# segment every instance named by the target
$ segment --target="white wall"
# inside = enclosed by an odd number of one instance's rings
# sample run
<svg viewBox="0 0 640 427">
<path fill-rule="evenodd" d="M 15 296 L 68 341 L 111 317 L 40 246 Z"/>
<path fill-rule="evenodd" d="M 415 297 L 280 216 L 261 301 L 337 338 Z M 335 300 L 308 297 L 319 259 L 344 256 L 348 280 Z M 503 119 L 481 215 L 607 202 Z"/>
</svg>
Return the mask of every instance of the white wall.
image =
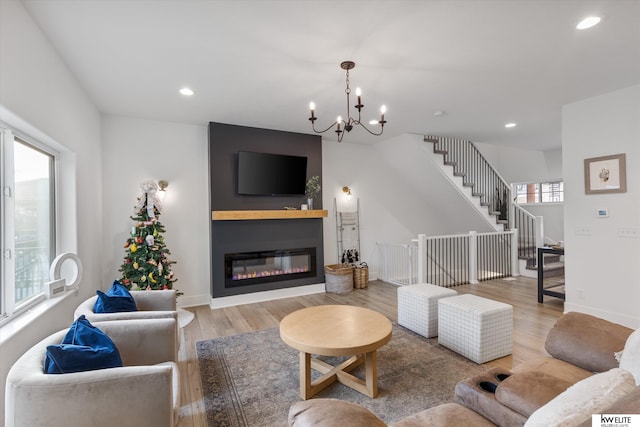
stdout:
<svg viewBox="0 0 640 427">
<path fill-rule="evenodd" d="M 567 105 L 563 109 L 563 163 L 565 191 L 566 294 L 565 311 L 575 310 L 600 316 L 636 328 L 640 327 L 640 239 L 618 237 L 619 226 L 640 228 L 640 143 L 640 85 Z M 583 159 L 626 152 L 627 193 L 585 195 Z M 598 208 L 609 208 L 609 218 L 600 219 L 595 216 Z M 577 235 L 576 227 L 586 227 L 590 229 L 591 235 Z"/>
<path fill-rule="evenodd" d="M 34 343 L 53 332 L 67 327 L 72 321 L 73 309 L 93 292 L 86 284 L 101 279 L 103 266 L 103 234 L 101 224 L 103 215 L 100 146 L 100 117 L 97 110 L 18 0 L 0 0 L 0 105 L 65 147 L 64 157 L 77 165 L 76 175 L 67 176 L 61 184 L 66 195 L 76 195 L 78 202 L 77 209 L 69 199 L 62 199 L 61 223 L 64 228 L 64 236 L 60 236 L 61 251 L 72 250 L 76 248 L 84 267 L 84 280 L 77 295 L 72 295 L 42 314 L 37 320 L 9 334 L 4 327 L 0 332 L 0 418 L 4 420 L 4 386 L 8 370 L 16 359 Z M 78 229 L 69 229 L 76 218 Z M 0 117 L 4 122 L 7 117 Z"/>
<path fill-rule="evenodd" d="M 104 116 L 103 121 L 103 153 L 104 205 L 108 214 L 104 216 L 105 249 L 104 254 L 104 271 L 100 285 L 104 288 L 120 277 L 119 269 L 122 264 L 125 253 L 123 246 L 129 235 L 133 222 L 129 217 L 134 214 L 134 206 L 141 195 L 140 182 L 151 179 L 157 181 L 163 179 L 169 182 L 163 210 L 160 220 L 166 228 L 165 243 L 172 254 L 170 258 L 178 263 L 171 266 L 177 280 L 173 287 L 186 295 L 177 298 L 180 306 L 208 304 L 210 294 L 210 227 L 207 127 L 112 116 Z"/>
<path fill-rule="evenodd" d="M 555 150 L 546 152 L 542 151 L 517 148 L 491 144 L 474 142 L 480 152 L 508 183 L 536 181 L 561 178 L 562 170 L 558 166 L 562 158 L 562 150 Z"/>
<path fill-rule="evenodd" d="M 551 179 L 563 178 L 562 167 L 562 149 L 557 150 L 553 150 L 545 151 L 544 155 L 547 167 L 547 172 L 548 174 L 546 178 Z"/>
</svg>

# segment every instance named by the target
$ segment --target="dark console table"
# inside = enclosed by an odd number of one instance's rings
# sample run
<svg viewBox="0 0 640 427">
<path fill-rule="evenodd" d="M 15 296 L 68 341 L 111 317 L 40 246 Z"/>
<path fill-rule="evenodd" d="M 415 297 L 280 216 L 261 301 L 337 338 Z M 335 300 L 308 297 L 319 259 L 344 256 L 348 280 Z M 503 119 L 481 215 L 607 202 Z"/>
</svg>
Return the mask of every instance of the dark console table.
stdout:
<svg viewBox="0 0 640 427">
<path fill-rule="evenodd" d="M 545 254 L 564 255 L 564 248 L 540 247 L 537 250 L 537 269 L 538 299 L 538 303 L 543 303 L 543 299 L 544 295 L 551 296 L 565 300 L 565 294 L 564 289 L 560 290 L 559 288 L 564 287 L 564 283 L 557 284 L 544 288 L 544 258 Z"/>
</svg>

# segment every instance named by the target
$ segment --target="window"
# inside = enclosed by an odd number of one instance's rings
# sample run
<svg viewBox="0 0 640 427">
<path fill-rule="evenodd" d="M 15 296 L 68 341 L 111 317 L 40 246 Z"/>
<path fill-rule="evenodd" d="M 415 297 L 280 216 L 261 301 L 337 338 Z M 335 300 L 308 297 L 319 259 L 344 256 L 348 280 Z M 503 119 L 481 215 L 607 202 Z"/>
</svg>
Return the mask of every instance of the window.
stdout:
<svg viewBox="0 0 640 427">
<path fill-rule="evenodd" d="M 0 263 L 0 270 L 2 281 L 2 291 L 0 298 L 1 313 L 2 317 L 12 314 L 42 298 L 43 292 L 43 284 L 49 280 L 49 267 L 55 255 L 56 244 L 55 223 L 55 154 L 36 142 L 27 142 L 27 138 L 16 137 L 9 128 L 0 128 L 2 135 L 2 144 L 1 157 L 3 166 L 1 179 L 3 192 L 1 208 L 2 222 L 1 232 L 2 242 L 2 257 Z"/>
<path fill-rule="evenodd" d="M 528 183 L 522 183 L 514 184 L 517 204 L 533 204 L 556 203 L 562 203 L 564 199 L 563 181 L 554 181 L 552 182 Z"/>
</svg>

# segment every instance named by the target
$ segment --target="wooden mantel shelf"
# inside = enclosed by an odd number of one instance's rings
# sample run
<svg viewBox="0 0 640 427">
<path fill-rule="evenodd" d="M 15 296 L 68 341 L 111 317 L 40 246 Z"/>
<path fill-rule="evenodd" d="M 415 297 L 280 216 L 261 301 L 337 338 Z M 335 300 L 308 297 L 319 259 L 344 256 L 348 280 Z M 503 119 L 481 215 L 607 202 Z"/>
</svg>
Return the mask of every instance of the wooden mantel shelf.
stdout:
<svg viewBox="0 0 640 427">
<path fill-rule="evenodd" d="M 298 219 L 319 218 L 328 217 L 328 210 L 240 210 L 238 211 L 212 211 L 212 220 L 216 221 L 223 220 L 256 220 L 279 219 Z"/>
</svg>

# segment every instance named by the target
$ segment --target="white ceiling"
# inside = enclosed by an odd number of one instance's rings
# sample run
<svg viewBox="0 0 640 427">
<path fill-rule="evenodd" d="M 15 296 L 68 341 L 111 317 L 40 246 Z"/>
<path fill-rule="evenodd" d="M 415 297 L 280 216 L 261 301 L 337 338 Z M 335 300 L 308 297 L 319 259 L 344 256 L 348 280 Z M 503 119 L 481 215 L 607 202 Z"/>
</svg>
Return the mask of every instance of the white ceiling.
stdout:
<svg viewBox="0 0 640 427">
<path fill-rule="evenodd" d="M 477 141 L 524 148 L 560 149 L 562 105 L 640 83 L 640 0 L 433 0 L 429 1 L 229 0 L 23 0 L 24 5 L 103 113 L 203 125 L 210 121 L 309 133 L 308 101 L 316 102 L 319 127 L 325 127 L 339 115 L 346 116 L 344 73 L 338 66 L 342 60 L 353 60 L 357 64 L 350 77 L 352 85 L 363 89 L 363 119 L 377 118 L 379 105 L 387 104 L 385 136 L 411 133 L 456 136 Z M 589 14 L 604 16 L 602 23 L 590 30 L 576 31 L 575 24 Z M 372 143 L 379 140 L 356 128 L 342 142 Z M 191 87 L 196 93 L 190 99 L 177 94 L 182 85 Z M 504 129 L 506 122 L 518 122 L 517 128 Z M 447 113 L 439 118 L 433 115 L 439 109 Z M 336 139 L 331 131 L 323 136 Z"/>
</svg>

